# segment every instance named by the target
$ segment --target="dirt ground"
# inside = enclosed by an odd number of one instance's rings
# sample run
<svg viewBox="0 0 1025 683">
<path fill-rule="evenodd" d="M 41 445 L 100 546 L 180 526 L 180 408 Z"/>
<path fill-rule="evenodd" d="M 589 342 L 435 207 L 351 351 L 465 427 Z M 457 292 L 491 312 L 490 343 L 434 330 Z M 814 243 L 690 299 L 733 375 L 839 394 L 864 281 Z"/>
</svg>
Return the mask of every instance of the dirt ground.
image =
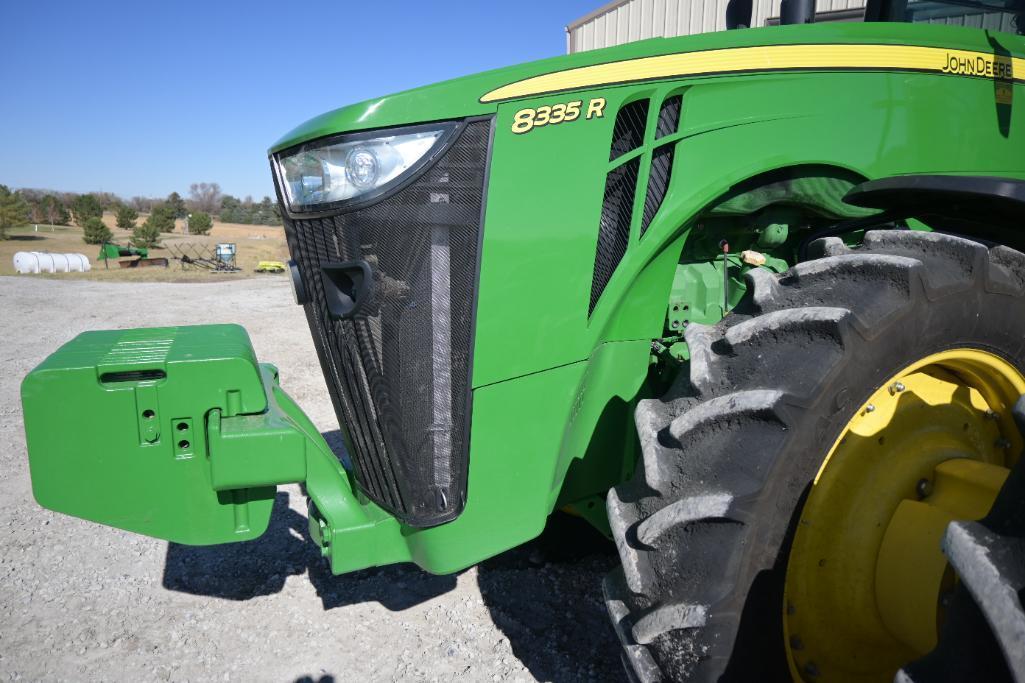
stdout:
<svg viewBox="0 0 1025 683">
<path fill-rule="evenodd" d="M 238 545 L 192 548 L 142 537 L 42 510 L 31 498 L 18 388 L 24 375 L 56 347 L 84 330 L 236 321 L 249 329 L 258 357 L 278 364 L 283 385 L 335 444 L 338 429 L 301 309 L 293 304 L 284 278 L 251 278 L 193 284 L 100 282 L 21 276 L 0 278 L 0 308 L 5 330 L 0 342 L 0 609 L 0 680 L 50 681 L 177 680 L 226 680 L 334 683 L 344 681 L 620 681 L 619 652 L 600 598 L 600 579 L 615 562 L 614 550 L 569 519 L 541 539 L 453 576 L 433 577 L 408 564 L 332 577 L 307 536 L 304 501 L 298 487 L 281 487 L 269 531 L 258 540 Z"/>
<path fill-rule="evenodd" d="M 215 220 L 210 233 L 204 236 L 183 234 L 183 221 L 176 221 L 176 232 L 162 234 L 159 247 L 150 250 L 150 257 L 164 257 L 170 259 L 170 267 L 121 268 L 116 261 L 97 261 L 99 246 L 84 244 L 82 229 L 76 226 L 22 226 L 8 231 L 9 239 L 0 241 L 0 275 L 14 275 L 13 256 L 16 252 L 26 251 L 83 253 L 89 258 L 92 269 L 85 273 L 41 274 L 42 277 L 66 280 L 81 280 L 171 282 L 209 282 L 213 280 L 236 279 L 252 274 L 261 260 L 287 261 L 288 255 L 284 232 L 282 226 L 265 226 L 222 223 Z M 193 254 L 202 249 L 211 249 L 217 242 L 231 242 L 237 245 L 237 265 L 242 271 L 237 273 L 212 272 L 194 267 L 183 267 L 180 261 L 174 260 L 176 254 L 166 247 L 189 245 L 188 253 Z M 108 212 L 102 218 L 113 234 L 112 242 L 126 246 L 130 244 L 131 231 L 117 229 L 113 215 Z M 142 214 L 136 221 L 140 225 L 147 216 Z"/>
</svg>

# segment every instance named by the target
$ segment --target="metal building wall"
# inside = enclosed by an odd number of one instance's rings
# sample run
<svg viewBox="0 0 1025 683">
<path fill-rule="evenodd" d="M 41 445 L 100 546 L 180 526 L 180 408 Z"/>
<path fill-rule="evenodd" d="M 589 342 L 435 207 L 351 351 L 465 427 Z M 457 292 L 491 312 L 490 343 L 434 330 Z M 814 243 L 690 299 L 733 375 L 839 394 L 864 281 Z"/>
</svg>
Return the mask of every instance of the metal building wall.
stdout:
<svg viewBox="0 0 1025 683">
<path fill-rule="evenodd" d="M 576 52 L 621 44 L 654 37 L 668 37 L 724 30 L 727 0 L 615 0 L 567 26 L 567 52 Z M 755 0 L 753 4 L 752 26 L 764 26 L 772 18 L 778 17 L 780 0 Z M 844 10 L 859 10 L 865 7 L 865 0 L 816 0 L 816 13 Z"/>
<path fill-rule="evenodd" d="M 727 0 L 615 0 L 566 26 L 568 53 L 607 47 L 655 37 L 669 37 L 724 30 Z M 1010 15 L 991 13 L 954 16 L 930 19 L 929 23 L 953 24 L 1013 32 Z M 859 20 L 866 0 L 816 0 L 816 10 L 819 20 Z M 780 0 L 753 0 L 752 26 L 764 26 L 778 19 Z"/>
<path fill-rule="evenodd" d="M 960 15 L 932 18 L 925 21 L 925 23 L 954 25 L 1013 33 L 1017 32 L 1012 14 L 992 12 L 989 13 L 974 13 L 966 15 Z"/>
</svg>

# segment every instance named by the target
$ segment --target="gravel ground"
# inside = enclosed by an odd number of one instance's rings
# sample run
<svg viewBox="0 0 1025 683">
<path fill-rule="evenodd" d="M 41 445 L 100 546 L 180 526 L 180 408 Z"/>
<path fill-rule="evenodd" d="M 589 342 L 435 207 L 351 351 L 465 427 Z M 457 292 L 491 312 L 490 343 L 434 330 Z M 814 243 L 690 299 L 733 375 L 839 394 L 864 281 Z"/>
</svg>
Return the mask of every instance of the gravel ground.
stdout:
<svg viewBox="0 0 1025 683">
<path fill-rule="evenodd" d="M 337 427 L 304 318 L 281 277 L 195 284 L 75 282 L 0 276 L 0 310 L 5 334 L 0 342 L 0 626 L 0 680 L 250 680 L 319 682 L 370 680 L 564 681 L 621 679 L 618 650 L 600 599 L 600 579 L 616 560 L 608 545 L 569 519 L 538 540 L 454 576 L 433 577 L 410 565 L 398 565 L 332 577 L 307 537 L 303 497 L 297 487 L 281 487 L 269 531 L 257 541 L 196 549 L 138 536 L 42 510 L 31 497 L 18 390 L 22 377 L 51 351 L 83 330 L 235 321 L 247 326 L 259 357 L 278 364 L 283 384 L 325 434 L 337 441 Z"/>
</svg>

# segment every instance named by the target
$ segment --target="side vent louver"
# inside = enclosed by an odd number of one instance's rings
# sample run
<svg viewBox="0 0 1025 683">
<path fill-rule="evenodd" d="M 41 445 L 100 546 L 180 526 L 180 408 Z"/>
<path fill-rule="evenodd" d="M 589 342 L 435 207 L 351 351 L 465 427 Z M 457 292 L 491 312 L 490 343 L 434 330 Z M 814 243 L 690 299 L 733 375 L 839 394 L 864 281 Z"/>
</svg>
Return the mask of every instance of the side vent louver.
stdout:
<svg viewBox="0 0 1025 683">
<path fill-rule="evenodd" d="M 619 111 L 615 120 L 610 156 L 611 161 L 641 146 L 643 142 L 649 106 L 649 101 L 645 99 L 632 102 L 623 106 Z"/>
<path fill-rule="evenodd" d="M 615 270 L 625 253 L 629 241 L 630 225 L 639 168 L 639 158 L 634 158 L 612 170 L 607 176 L 600 222 L 598 240 L 588 314 L 590 315 Z"/>
<path fill-rule="evenodd" d="M 670 143 L 657 148 L 653 153 L 643 211 L 640 233 L 643 236 L 652 220 L 658 211 L 664 199 L 670 182 L 673 162 L 674 144 Z"/>
<path fill-rule="evenodd" d="M 631 223 L 634 217 L 634 206 L 642 161 L 650 164 L 639 227 L 639 233 L 642 237 L 664 202 L 670 184 L 676 141 L 665 143 L 650 152 L 651 157 L 649 162 L 647 150 L 626 161 L 615 163 L 617 159 L 647 145 L 652 146 L 656 141 L 679 132 L 683 96 L 678 94 L 666 98 L 662 102 L 655 119 L 653 136 L 648 136 L 646 130 L 650 104 L 650 100 L 644 99 L 627 103 L 618 110 L 614 124 L 609 160 L 614 163 L 606 178 L 588 313 L 592 314 L 600 298 L 627 250 L 630 240 Z"/>
<path fill-rule="evenodd" d="M 666 99 L 662 104 L 659 113 L 655 136 L 657 140 L 678 131 L 682 102 L 682 95 L 676 95 Z"/>
</svg>

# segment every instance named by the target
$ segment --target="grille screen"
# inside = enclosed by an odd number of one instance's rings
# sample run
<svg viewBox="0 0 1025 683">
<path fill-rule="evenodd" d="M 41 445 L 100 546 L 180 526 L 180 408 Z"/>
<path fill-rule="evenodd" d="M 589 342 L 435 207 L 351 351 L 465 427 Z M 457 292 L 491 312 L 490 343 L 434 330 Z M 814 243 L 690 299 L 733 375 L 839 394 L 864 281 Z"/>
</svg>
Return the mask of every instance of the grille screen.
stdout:
<svg viewBox="0 0 1025 683">
<path fill-rule="evenodd" d="M 666 99 L 661 106 L 656 126 L 656 131 L 655 138 L 657 139 L 677 132 L 679 124 L 682 102 L 682 95 L 676 95 Z"/>
<path fill-rule="evenodd" d="M 639 158 L 634 158 L 612 170 L 607 176 L 600 222 L 596 255 L 589 309 L 589 315 L 593 310 L 616 268 L 625 254 L 629 240 L 630 226 L 639 167 Z"/>
<path fill-rule="evenodd" d="M 619 110 L 614 124 L 613 137 L 610 153 L 610 161 L 639 147 L 643 142 L 649 106 L 649 100 L 643 99 L 625 105 Z"/>
<path fill-rule="evenodd" d="M 640 234 L 643 235 L 661 206 L 671 179 L 671 174 L 673 161 L 674 143 L 663 145 L 655 150 L 652 157 L 648 182 L 644 203 Z"/>
<path fill-rule="evenodd" d="M 408 524 L 427 527 L 457 517 L 465 501 L 468 452 L 470 357 L 482 203 L 490 123 L 469 122 L 437 162 L 410 185 L 370 206 L 326 218 L 289 221 L 289 245 L 311 301 L 305 306 L 338 417 L 352 444 L 351 462 L 360 487 L 369 497 Z M 367 302 L 351 318 L 337 319 L 329 313 L 321 270 L 325 264 L 365 260 L 373 273 Z"/>
</svg>

